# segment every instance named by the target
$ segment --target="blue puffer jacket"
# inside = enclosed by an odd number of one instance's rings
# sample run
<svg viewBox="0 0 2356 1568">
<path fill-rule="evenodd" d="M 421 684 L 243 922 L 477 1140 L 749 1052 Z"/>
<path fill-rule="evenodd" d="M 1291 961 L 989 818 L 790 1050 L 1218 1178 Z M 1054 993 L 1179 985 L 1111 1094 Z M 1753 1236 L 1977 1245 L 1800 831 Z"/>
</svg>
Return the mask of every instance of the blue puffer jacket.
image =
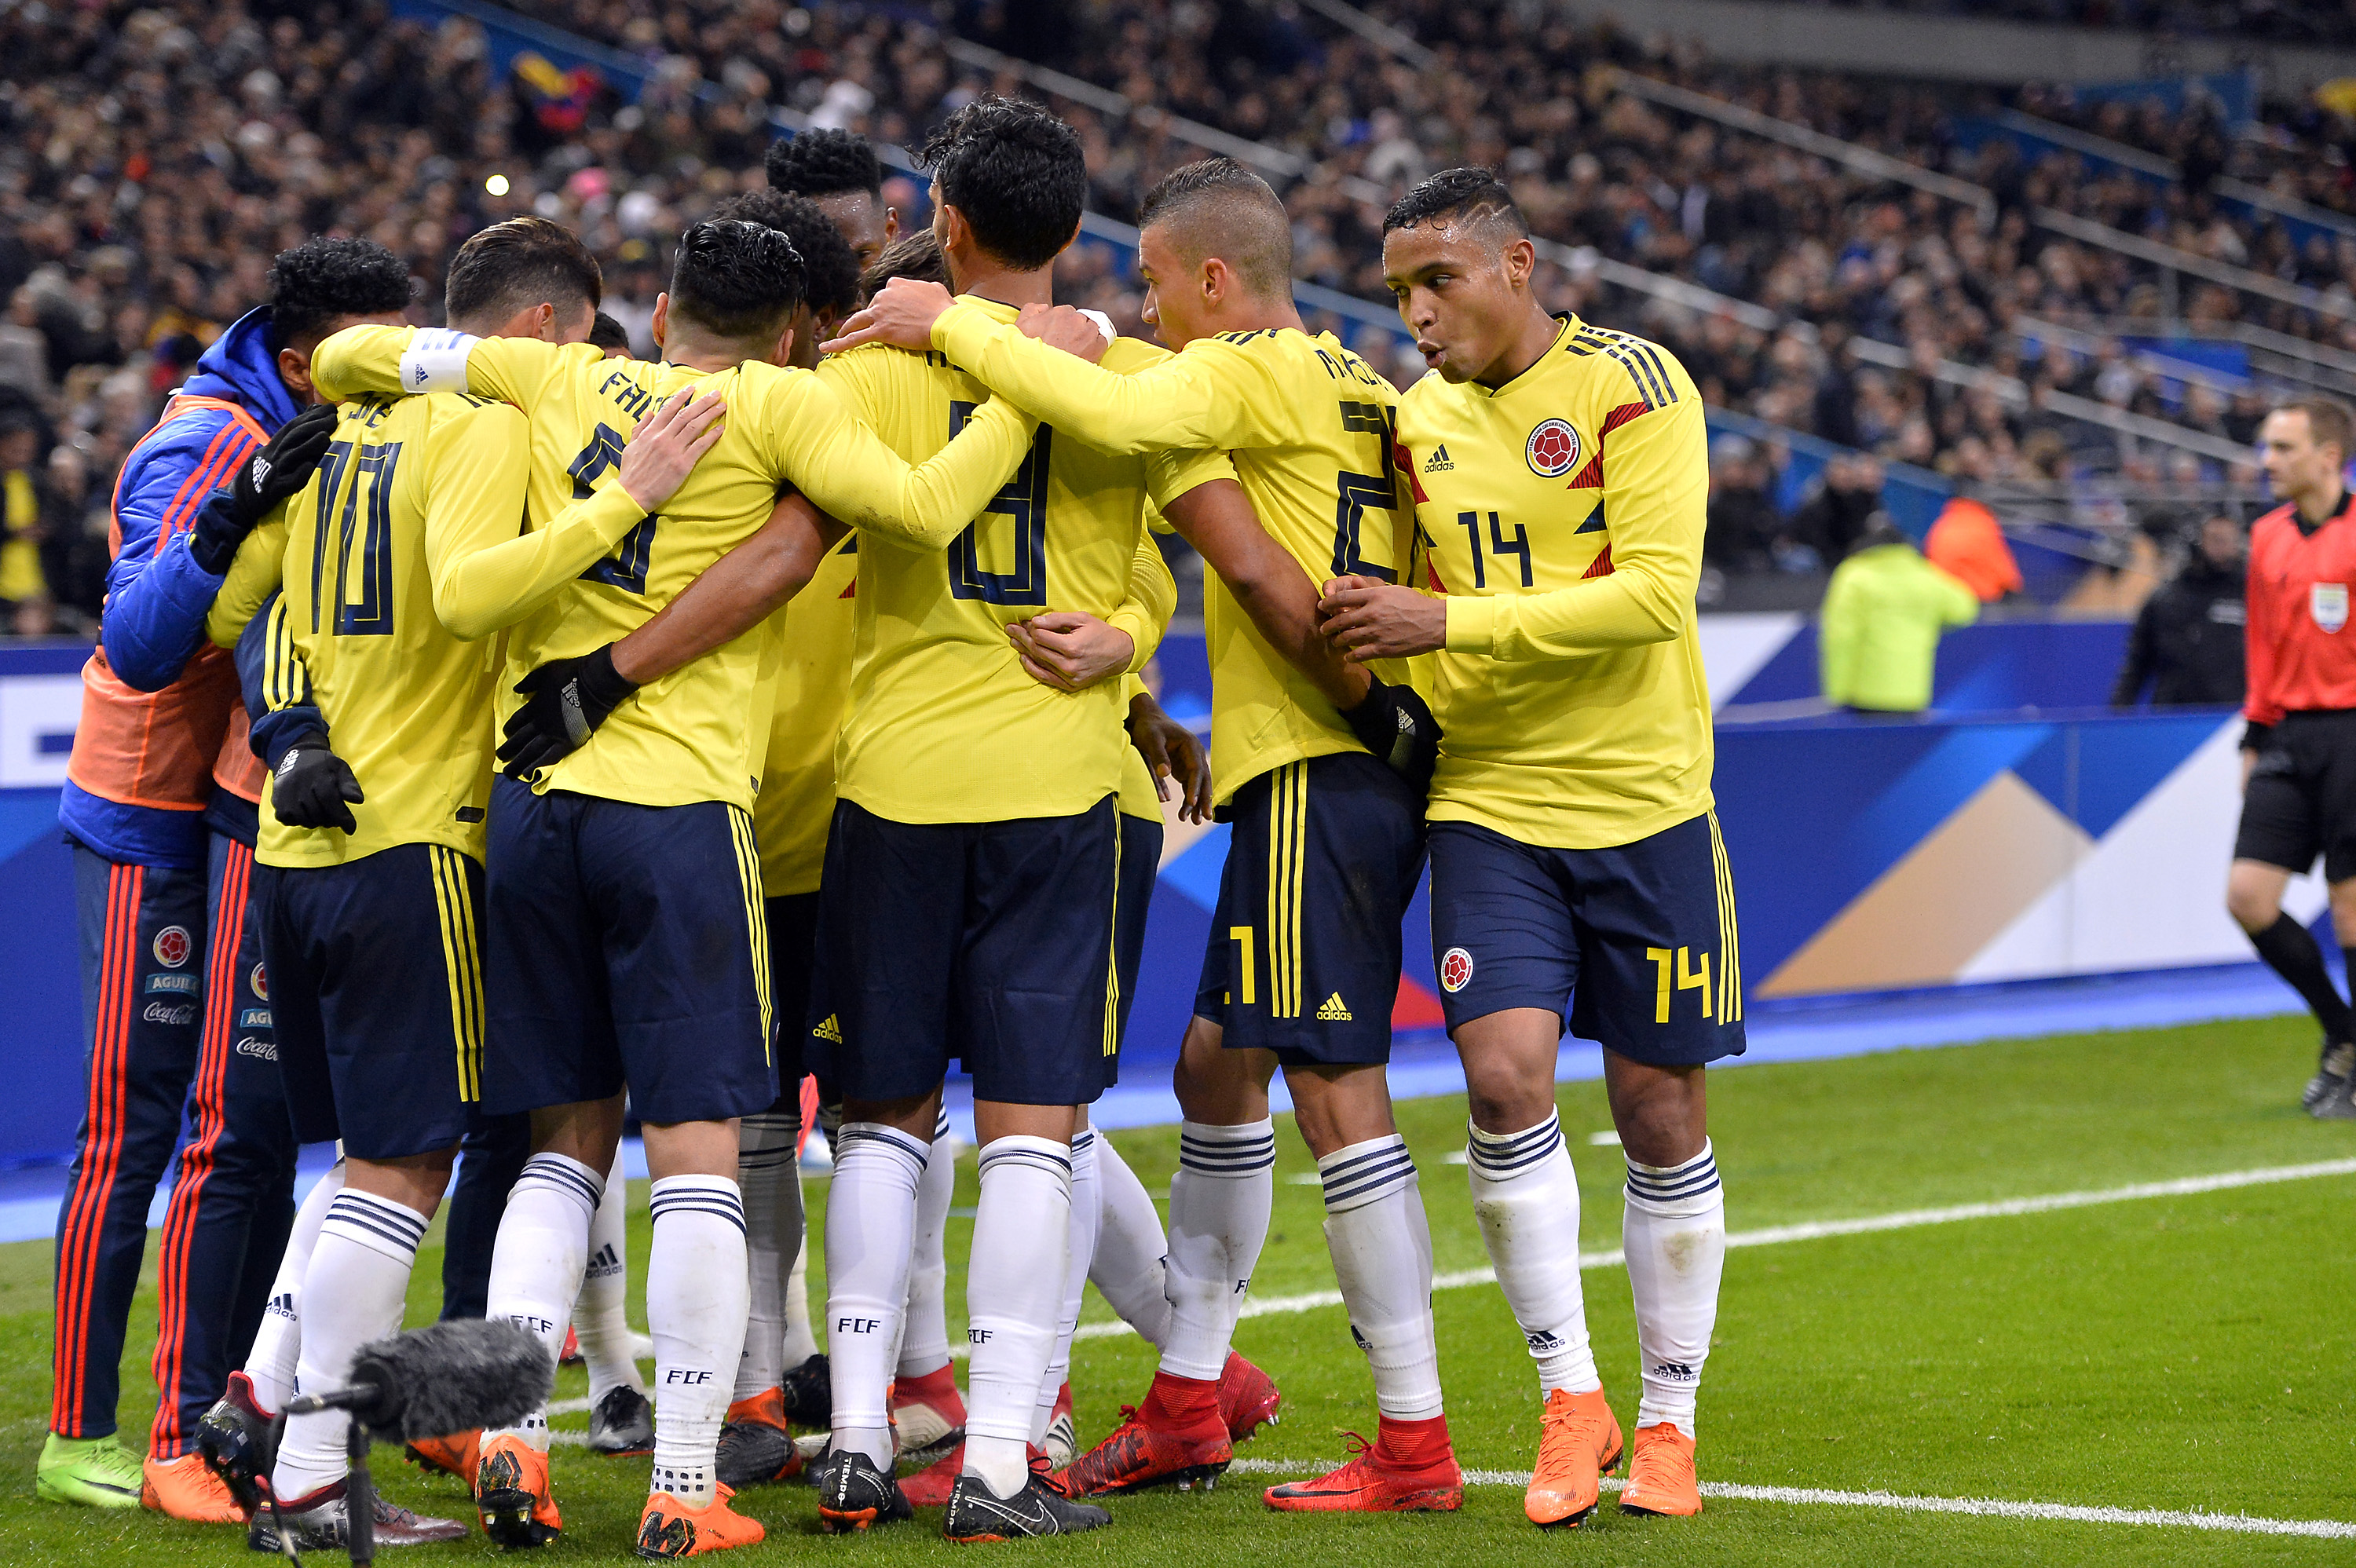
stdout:
<svg viewBox="0 0 2356 1568">
<path fill-rule="evenodd" d="M 202 502 L 229 481 L 255 444 L 225 411 L 199 410 L 176 419 L 126 461 L 116 501 L 121 544 L 108 574 L 102 636 L 112 669 L 126 684 L 142 690 L 158 691 L 175 680 L 203 642 L 204 621 L 223 579 L 198 567 L 189 549 L 190 527 Z M 300 410 L 281 377 L 267 342 L 269 310 L 265 305 L 239 319 L 209 347 L 177 395 L 237 402 L 269 436 Z M 201 485 L 191 491 L 186 482 L 203 464 Z"/>
<path fill-rule="evenodd" d="M 252 807 L 239 795 L 260 780 L 229 710 L 238 702 L 237 678 L 227 658 L 205 657 L 204 621 L 222 579 L 197 566 L 187 538 L 198 509 L 260 443 L 298 411 L 299 404 L 280 377 L 268 341 L 269 311 L 264 306 L 242 316 L 209 347 L 160 423 L 126 458 L 115 494 L 116 549 L 108 577 L 100 649 L 85 670 L 83 710 L 59 815 L 67 833 L 110 859 L 150 865 L 202 865 L 207 827 L 252 841 Z M 238 792 L 216 786 L 235 778 Z"/>
</svg>

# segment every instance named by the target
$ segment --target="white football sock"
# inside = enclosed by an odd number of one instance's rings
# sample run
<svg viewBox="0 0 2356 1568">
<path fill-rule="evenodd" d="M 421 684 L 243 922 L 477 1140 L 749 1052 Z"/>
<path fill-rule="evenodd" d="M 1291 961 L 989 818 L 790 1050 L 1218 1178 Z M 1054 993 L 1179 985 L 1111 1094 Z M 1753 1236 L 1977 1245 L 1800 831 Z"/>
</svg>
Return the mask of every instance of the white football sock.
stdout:
<svg viewBox="0 0 2356 1568">
<path fill-rule="evenodd" d="M 829 1292 L 827 1308 L 832 1418 L 831 1445 L 839 1452 L 859 1451 L 887 1471 L 894 1458 L 886 1403 L 907 1290 L 917 1189 L 927 1164 L 928 1147 L 921 1139 L 881 1123 L 844 1123 L 835 1137 L 835 1165 L 830 1185 L 825 1240 Z"/>
<path fill-rule="evenodd" d="M 305 1320 L 296 1382 L 298 1391 L 325 1392 L 344 1386 L 359 1347 L 398 1330 L 417 1247 L 429 1218 L 393 1200 L 346 1189 L 333 1199 L 322 1223 L 305 1275 L 303 1299 Z M 334 1410 L 287 1417 L 270 1485 L 282 1502 L 294 1500 L 343 1478 L 347 1469 L 348 1413 Z"/>
<path fill-rule="evenodd" d="M 589 1395 L 593 1407 L 616 1387 L 627 1387 L 643 1395 L 646 1388 L 633 1355 L 632 1337 L 626 1316 L 628 1278 L 626 1225 L 627 1196 L 622 1153 L 619 1145 L 591 1221 L 588 1259 L 573 1311 L 573 1322 L 589 1376 Z"/>
<path fill-rule="evenodd" d="M 749 1290 L 744 1214 L 737 1182 L 709 1174 L 657 1179 L 650 1186 L 652 1232 L 648 1271 L 648 1318 L 657 1350 L 656 1444 L 648 1491 L 668 1493 L 691 1508 L 702 1508 L 714 1498 L 716 1447 L 746 1328 Z"/>
<path fill-rule="evenodd" d="M 1579 1256 L 1580 1197 L 1577 1181 L 1557 1115 L 1516 1134 L 1491 1134 L 1471 1126 L 1467 1154 L 1473 1208 L 1501 1287 L 1537 1363 L 1542 1397 L 1559 1388 L 1580 1393 L 1600 1388 L 1586 1323 Z"/>
<path fill-rule="evenodd" d="M 740 1122 L 739 1179 L 743 1189 L 750 1275 L 750 1306 L 743 1351 L 734 1378 L 733 1400 L 747 1400 L 780 1384 L 785 1368 L 785 1309 L 787 1283 L 799 1256 L 804 1220 L 796 1147 L 800 1125 L 797 1109 L 745 1115 Z"/>
<path fill-rule="evenodd" d="M 1108 1138 L 1100 1136 L 1096 1142 L 1096 1170 L 1102 1199 L 1100 1225 L 1087 1278 L 1125 1322 L 1158 1349 L 1168 1342 L 1171 1319 L 1165 1265 L 1169 1248 L 1159 1212 L 1141 1183 Z"/>
<path fill-rule="evenodd" d="M 967 1288 L 970 1343 L 964 1472 L 976 1475 L 1001 1499 L 1012 1498 L 1027 1483 L 1029 1438 L 1037 1392 L 1050 1360 L 1066 1285 L 1069 1252 L 1072 1165 L 1069 1147 L 1060 1139 L 1013 1135 L 991 1141 L 980 1152 L 980 1187 Z"/>
<path fill-rule="evenodd" d="M 553 1361 L 561 1352 L 573 1306 L 585 1272 L 590 1228 L 603 1192 L 604 1174 L 579 1161 L 552 1151 L 530 1157 L 510 1192 L 496 1237 L 486 1301 L 486 1318 L 514 1321 L 540 1338 Z M 485 1430 L 484 1438 L 516 1435 L 543 1453 L 549 1446 L 548 1417 L 543 1406 L 514 1427 Z"/>
<path fill-rule="evenodd" d="M 916 1189 L 915 1222 L 906 1303 L 896 1360 L 896 1374 L 901 1377 L 916 1378 L 948 1365 L 950 1360 L 946 1317 L 946 1228 L 955 1188 L 955 1162 L 948 1145 L 949 1127 L 945 1109 L 937 1121 L 933 1148 L 943 1157 L 929 1158 Z"/>
<path fill-rule="evenodd" d="M 1092 1128 L 1077 1131 L 1070 1146 L 1072 1171 L 1068 1250 L 1064 1290 L 1047 1368 L 1040 1383 L 1029 1442 L 1034 1445 L 1044 1444 L 1064 1381 L 1069 1374 L 1072 1343 L 1098 1236 L 1101 1213 L 1101 1188 L 1098 1181 L 1097 1153 L 1102 1141 Z"/>
<path fill-rule="evenodd" d="M 325 1217 L 335 1197 L 342 1190 L 345 1165 L 339 1158 L 308 1192 L 299 1207 L 272 1285 L 270 1297 L 244 1367 L 261 1407 L 273 1416 L 282 1413 L 293 1394 L 302 1341 L 301 1315 L 304 1281 Z"/>
<path fill-rule="evenodd" d="M 1181 1121 L 1180 1168 L 1173 1178 L 1165 1286 L 1171 1311 L 1159 1369 L 1174 1376 L 1215 1381 L 1222 1374 L 1252 1272 L 1267 1238 L 1273 1197 L 1274 1138 L 1272 1118 L 1226 1126 Z"/>
<path fill-rule="evenodd" d="M 804 1244 L 798 1249 L 784 1291 L 784 1342 L 781 1363 L 787 1371 L 797 1369 L 819 1353 L 808 1301 L 807 1270 L 811 1250 L 806 1235 Z"/>
<path fill-rule="evenodd" d="M 1355 1338 L 1367 1354 L 1380 1413 L 1396 1420 L 1427 1420 L 1443 1413 L 1431 1299 L 1433 1264 L 1430 1236 L 1416 1172 L 1402 1136 L 1396 1133 L 1339 1148 L 1318 1161 L 1327 1211 L 1324 1232 Z"/>
<path fill-rule="evenodd" d="M 1628 1161 L 1622 1240 L 1637 1322 L 1642 1379 L 1638 1427 L 1672 1420 L 1689 1440 L 1696 1438 L 1697 1394 L 1715 1322 L 1725 1248 L 1723 1191 L 1708 1139 L 1699 1154 L 1675 1168 L 1653 1168 Z"/>
</svg>

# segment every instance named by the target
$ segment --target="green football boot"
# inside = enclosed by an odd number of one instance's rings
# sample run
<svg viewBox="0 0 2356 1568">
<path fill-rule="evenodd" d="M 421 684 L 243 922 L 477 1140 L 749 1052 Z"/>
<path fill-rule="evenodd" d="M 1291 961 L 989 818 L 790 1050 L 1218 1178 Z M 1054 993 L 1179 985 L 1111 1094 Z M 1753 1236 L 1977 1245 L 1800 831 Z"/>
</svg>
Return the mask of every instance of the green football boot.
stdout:
<svg viewBox="0 0 2356 1568">
<path fill-rule="evenodd" d="M 114 1435 L 87 1439 L 71 1439 L 51 1433 L 47 1435 L 37 1467 L 37 1496 L 42 1500 L 101 1508 L 136 1509 L 142 1504 L 143 1474 L 140 1460 L 124 1450 Z"/>
</svg>

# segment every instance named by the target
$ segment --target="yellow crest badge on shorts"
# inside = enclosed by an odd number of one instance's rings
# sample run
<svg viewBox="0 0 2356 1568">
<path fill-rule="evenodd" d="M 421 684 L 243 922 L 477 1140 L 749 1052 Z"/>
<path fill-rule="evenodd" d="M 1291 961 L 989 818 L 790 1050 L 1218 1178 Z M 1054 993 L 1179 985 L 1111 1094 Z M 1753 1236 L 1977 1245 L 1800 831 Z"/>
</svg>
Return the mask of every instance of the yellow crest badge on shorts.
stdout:
<svg viewBox="0 0 2356 1568">
<path fill-rule="evenodd" d="M 2310 586 L 2310 612 L 2315 624 L 2326 633 L 2336 634 L 2343 628 L 2349 620 L 2349 584 L 2337 582 L 2315 582 Z"/>
</svg>

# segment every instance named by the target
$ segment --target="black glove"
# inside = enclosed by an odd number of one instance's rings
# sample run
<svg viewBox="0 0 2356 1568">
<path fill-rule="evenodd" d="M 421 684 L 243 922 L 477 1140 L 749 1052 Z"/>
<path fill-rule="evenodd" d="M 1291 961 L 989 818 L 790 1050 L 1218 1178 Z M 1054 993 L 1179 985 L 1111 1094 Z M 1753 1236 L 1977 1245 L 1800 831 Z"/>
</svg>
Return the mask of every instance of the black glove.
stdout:
<svg viewBox="0 0 2356 1568">
<path fill-rule="evenodd" d="M 513 688 L 529 699 L 507 721 L 497 754 L 503 773 L 518 781 L 552 765 L 584 744 L 615 708 L 638 689 L 618 675 L 614 668 L 612 643 L 582 656 L 551 661 L 533 669 Z"/>
<path fill-rule="evenodd" d="M 240 466 L 225 492 L 216 492 L 200 510 L 190 537 L 190 549 L 198 565 L 212 574 L 225 573 L 241 543 L 267 514 L 305 486 L 328 447 L 337 423 L 337 410 L 330 404 L 307 408 L 281 428 L 277 435 Z"/>
<path fill-rule="evenodd" d="M 365 796 L 350 767 L 330 750 L 327 735 L 314 731 L 297 738 L 284 752 L 272 780 L 272 804 L 274 816 L 286 826 L 308 828 L 338 828 L 348 833 L 356 831 L 357 822 L 346 803 L 363 803 Z"/>
<path fill-rule="evenodd" d="M 1441 731 L 1426 702 L 1409 687 L 1390 685 L 1370 675 L 1370 687 L 1365 699 L 1342 715 L 1355 735 L 1372 755 L 1396 771 L 1419 795 L 1428 793 L 1436 763 Z"/>
</svg>

